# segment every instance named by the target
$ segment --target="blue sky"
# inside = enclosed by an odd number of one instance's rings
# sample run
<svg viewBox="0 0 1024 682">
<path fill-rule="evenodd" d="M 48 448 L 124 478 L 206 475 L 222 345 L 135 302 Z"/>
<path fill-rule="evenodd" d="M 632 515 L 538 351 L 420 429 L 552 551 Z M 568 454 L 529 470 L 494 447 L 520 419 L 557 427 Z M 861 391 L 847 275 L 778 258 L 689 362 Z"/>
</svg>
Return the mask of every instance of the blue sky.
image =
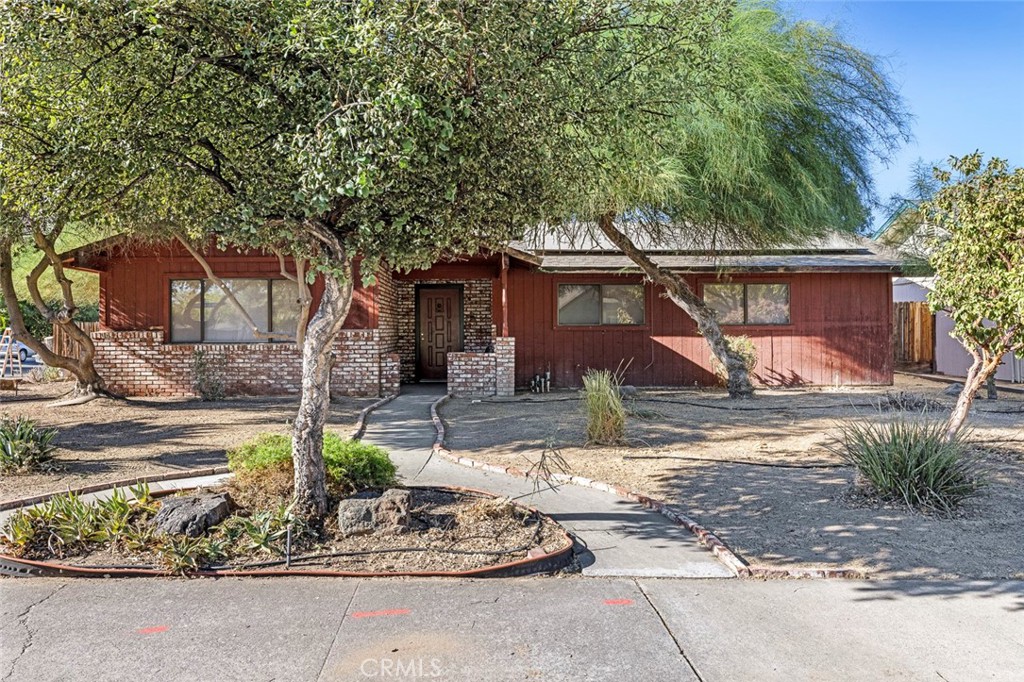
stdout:
<svg viewBox="0 0 1024 682">
<path fill-rule="evenodd" d="M 1024 165 L 1024 1 L 985 2 L 920 0 L 896 2 L 884 0 L 782 0 L 779 7 L 795 18 L 805 18 L 836 26 L 849 43 L 883 58 L 912 115 L 912 140 L 899 150 L 889 165 L 875 164 L 875 185 L 881 199 L 906 191 L 912 165 L 919 158 L 929 163 L 979 150 L 986 154 L 1007 158 L 1014 167 Z M 875 225 L 886 218 L 876 210 Z"/>
</svg>

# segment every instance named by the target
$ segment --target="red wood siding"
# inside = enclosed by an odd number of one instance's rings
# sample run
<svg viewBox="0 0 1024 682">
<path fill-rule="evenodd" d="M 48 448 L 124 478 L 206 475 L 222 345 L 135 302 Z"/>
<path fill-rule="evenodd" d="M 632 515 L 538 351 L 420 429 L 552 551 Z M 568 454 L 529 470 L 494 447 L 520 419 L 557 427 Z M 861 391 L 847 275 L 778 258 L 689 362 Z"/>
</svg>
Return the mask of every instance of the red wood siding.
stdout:
<svg viewBox="0 0 1024 682">
<path fill-rule="evenodd" d="M 169 244 L 155 247 L 135 247 L 128 253 L 114 255 L 106 261 L 100 275 L 100 320 L 104 328 L 117 331 L 146 330 L 157 328 L 169 329 L 170 315 L 169 286 L 172 279 L 196 279 L 205 277 L 204 269 L 178 244 Z M 214 272 L 222 278 L 281 278 L 279 262 L 274 255 L 213 250 L 204 254 Z M 351 308 L 344 326 L 348 329 L 376 328 L 378 316 L 374 287 L 359 287 L 355 290 Z M 317 280 L 312 287 L 314 313 L 323 289 L 322 281 Z M 292 259 L 285 259 L 289 272 L 295 273 Z"/>
<path fill-rule="evenodd" d="M 640 277 L 607 275 L 559 275 L 512 268 L 509 273 L 509 303 L 510 335 L 516 338 L 516 381 L 521 387 L 534 375 L 550 370 L 554 387 L 579 386 L 587 368 L 612 369 L 631 361 L 624 380 L 632 385 L 685 386 L 713 384 L 707 345 L 688 316 L 663 295 L 663 289 L 646 284 L 646 321 L 644 326 L 561 327 L 556 324 L 556 292 L 558 283 L 640 283 Z M 891 321 L 891 278 L 887 273 L 813 273 L 799 274 L 733 276 L 732 282 L 784 282 L 790 284 L 791 324 L 783 326 L 728 326 L 725 333 L 752 336 L 760 354 L 755 374 L 760 383 L 772 385 L 833 385 L 888 384 L 892 382 Z M 714 277 L 688 277 L 688 282 L 696 288 Z"/>
</svg>

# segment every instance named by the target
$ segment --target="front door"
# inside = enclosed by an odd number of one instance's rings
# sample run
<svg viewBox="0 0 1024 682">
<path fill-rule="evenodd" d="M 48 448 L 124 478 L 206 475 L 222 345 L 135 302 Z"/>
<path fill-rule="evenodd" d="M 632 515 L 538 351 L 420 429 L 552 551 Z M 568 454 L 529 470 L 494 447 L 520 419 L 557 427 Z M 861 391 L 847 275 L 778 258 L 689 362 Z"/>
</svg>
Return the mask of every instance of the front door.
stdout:
<svg viewBox="0 0 1024 682">
<path fill-rule="evenodd" d="M 445 288 L 423 287 L 418 289 L 417 301 L 418 343 L 418 375 L 421 380 L 445 380 L 447 376 L 447 353 L 463 351 L 462 328 L 462 288 L 449 287 Z"/>
</svg>

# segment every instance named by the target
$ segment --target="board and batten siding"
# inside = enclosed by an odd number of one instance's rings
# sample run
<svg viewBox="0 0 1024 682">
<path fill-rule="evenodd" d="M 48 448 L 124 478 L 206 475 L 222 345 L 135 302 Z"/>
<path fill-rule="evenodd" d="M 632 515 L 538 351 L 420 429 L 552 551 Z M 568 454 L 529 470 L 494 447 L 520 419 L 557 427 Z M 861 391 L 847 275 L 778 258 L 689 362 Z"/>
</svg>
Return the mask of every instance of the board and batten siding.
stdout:
<svg viewBox="0 0 1024 682">
<path fill-rule="evenodd" d="M 644 326 L 567 327 L 557 325 L 556 287 L 562 283 L 641 283 L 640 276 L 544 273 L 514 268 L 509 273 L 509 309 L 510 335 L 516 338 L 516 383 L 522 387 L 535 375 L 550 371 L 553 387 L 578 387 L 587 368 L 614 370 L 629 363 L 623 379 L 628 384 L 647 386 L 715 385 L 708 346 L 689 317 L 663 295 L 664 289 L 645 283 L 646 317 Z M 753 374 L 759 383 L 776 386 L 821 385 L 884 385 L 892 383 L 892 284 L 888 273 L 826 273 L 735 274 L 728 280 L 734 283 L 788 283 L 790 287 L 791 321 L 789 325 L 725 326 L 725 334 L 751 336 L 758 348 L 758 364 Z M 686 277 L 690 285 L 700 291 L 703 283 L 719 281 L 712 275 Z"/>
<path fill-rule="evenodd" d="M 104 329 L 118 331 L 164 329 L 169 332 L 170 316 L 170 281 L 178 279 L 203 279 L 205 274 L 200 264 L 179 245 L 173 244 L 136 248 L 130 253 L 108 260 L 100 274 L 100 320 Z M 242 278 L 271 279 L 282 278 L 279 262 L 274 255 L 213 250 L 204 254 L 213 271 L 223 279 Z M 377 327 L 378 313 L 374 287 L 356 286 L 345 329 L 367 329 Z M 318 280 L 310 287 L 313 300 L 311 315 L 315 313 L 323 288 L 322 281 Z M 285 261 L 289 272 L 295 274 L 294 264 L 290 258 Z"/>
</svg>

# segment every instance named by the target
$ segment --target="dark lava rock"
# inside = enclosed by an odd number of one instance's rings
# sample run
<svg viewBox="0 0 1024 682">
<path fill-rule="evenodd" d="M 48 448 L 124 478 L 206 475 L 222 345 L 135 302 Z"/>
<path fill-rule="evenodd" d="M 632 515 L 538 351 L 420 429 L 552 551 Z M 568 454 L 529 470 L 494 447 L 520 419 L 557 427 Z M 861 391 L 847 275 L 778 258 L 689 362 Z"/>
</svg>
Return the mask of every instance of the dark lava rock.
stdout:
<svg viewBox="0 0 1024 682">
<path fill-rule="evenodd" d="M 203 492 L 187 496 L 165 498 L 152 522 L 157 534 L 183 534 L 193 537 L 200 536 L 210 528 L 224 520 L 230 513 L 233 502 L 227 493 L 213 493 Z"/>
<path fill-rule="evenodd" d="M 345 537 L 370 534 L 378 531 L 399 532 L 409 528 L 411 524 L 410 509 L 411 495 L 409 490 L 399 489 L 390 489 L 381 494 L 363 493 L 340 501 L 338 513 L 338 529 L 341 536 Z"/>
<path fill-rule="evenodd" d="M 959 396 L 962 391 L 965 385 L 961 383 L 951 383 L 943 392 L 944 394 L 950 396 Z"/>
</svg>

